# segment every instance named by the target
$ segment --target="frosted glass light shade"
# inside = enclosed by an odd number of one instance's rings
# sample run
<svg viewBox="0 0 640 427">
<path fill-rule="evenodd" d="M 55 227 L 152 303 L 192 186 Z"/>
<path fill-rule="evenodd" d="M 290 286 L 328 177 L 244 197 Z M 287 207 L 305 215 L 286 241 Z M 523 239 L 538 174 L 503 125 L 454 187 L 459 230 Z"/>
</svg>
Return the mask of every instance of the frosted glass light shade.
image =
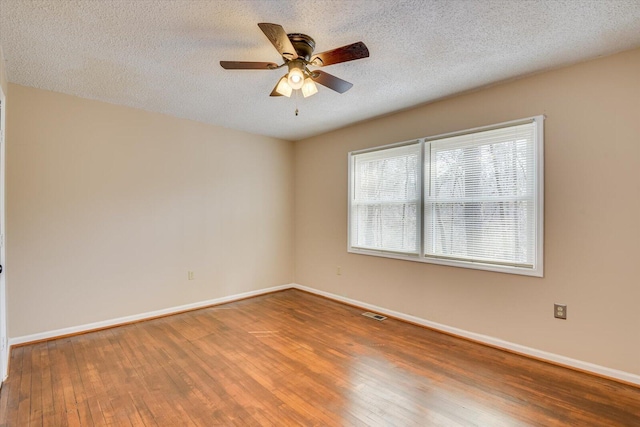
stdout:
<svg viewBox="0 0 640 427">
<path fill-rule="evenodd" d="M 305 98 L 313 95 L 317 93 L 318 91 L 317 87 L 313 80 L 311 78 L 307 77 L 304 81 L 304 83 L 302 87 L 302 91 L 303 95 Z"/>
<path fill-rule="evenodd" d="M 302 71 L 298 68 L 291 68 L 288 74 L 288 83 L 291 88 L 296 90 L 301 89 L 304 83 L 304 75 Z"/>
<path fill-rule="evenodd" d="M 287 76 L 283 76 L 279 81 L 277 86 L 276 87 L 275 91 L 281 95 L 288 97 L 290 97 L 292 93 L 292 88 L 289 84 L 288 81 Z"/>
</svg>

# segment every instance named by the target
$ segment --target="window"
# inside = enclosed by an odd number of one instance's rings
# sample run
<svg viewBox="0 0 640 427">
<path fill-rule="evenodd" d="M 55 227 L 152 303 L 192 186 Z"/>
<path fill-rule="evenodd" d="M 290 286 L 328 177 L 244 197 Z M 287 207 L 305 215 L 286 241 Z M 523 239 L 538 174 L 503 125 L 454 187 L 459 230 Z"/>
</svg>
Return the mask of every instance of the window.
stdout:
<svg viewBox="0 0 640 427">
<path fill-rule="evenodd" d="M 543 117 L 538 117 L 382 147 L 349 153 L 349 252 L 398 258 L 440 264 L 536 276 L 542 276 L 543 218 Z"/>
<path fill-rule="evenodd" d="M 419 254 L 418 230 L 420 193 L 419 177 L 421 153 L 419 144 L 415 143 L 410 145 L 370 152 L 354 156 L 354 173 L 353 178 L 354 196 L 351 204 L 352 230 L 352 246 L 364 249 L 384 250 L 393 252 Z"/>
</svg>

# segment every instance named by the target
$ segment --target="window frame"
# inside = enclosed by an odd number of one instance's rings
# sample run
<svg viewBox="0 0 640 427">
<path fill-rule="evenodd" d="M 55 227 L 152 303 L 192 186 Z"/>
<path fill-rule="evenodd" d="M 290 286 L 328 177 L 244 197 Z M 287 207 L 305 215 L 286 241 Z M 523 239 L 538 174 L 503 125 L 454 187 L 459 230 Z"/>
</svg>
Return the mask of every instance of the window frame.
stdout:
<svg viewBox="0 0 640 427">
<path fill-rule="evenodd" d="M 543 277 L 544 255 L 544 114 L 525 118 L 452 132 L 408 140 L 402 142 L 352 151 L 348 155 L 347 248 L 348 253 L 383 257 L 432 264 L 481 270 L 537 277 Z M 481 262 L 473 260 L 450 259 L 425 256 L 425 237 L 423 232 L 425 225 L 425 175 L 429 173 L 430 163 L 425 165 L 425 161 L 431 153 L 425 149 L 425 145 L 435 140 L 518 125 L 527 123 L 534 123 L 534 166 L 535 176 L 534 183 L 535 217 L 534 222 L 535 232 L 534 259 L 532 268 L 513 265 Z M 418 221 L 416 229 L 419 252 L 415 254 L 401 253 L 388 250 L 369 249 L 352 246 L 352 204 L 355 184 L 354 169 L 355 156 L 367 153 L 405 146 L 418 143 L 420 151 L 420 157 L 418 179 Z"/>
</svg>

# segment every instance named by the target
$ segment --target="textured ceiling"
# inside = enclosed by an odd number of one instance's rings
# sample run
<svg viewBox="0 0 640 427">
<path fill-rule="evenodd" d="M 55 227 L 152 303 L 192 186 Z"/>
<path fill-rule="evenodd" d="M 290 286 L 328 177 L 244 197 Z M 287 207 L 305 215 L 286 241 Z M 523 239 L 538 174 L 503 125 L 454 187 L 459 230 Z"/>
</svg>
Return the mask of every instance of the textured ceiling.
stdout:
<svg viewBox="0 0 640 427">
<path fill-rule="evenodd" d="M 16 83 L 149 110 L 279 138 L 294 140 L 503 80 L 640 46 L 640 0 L 463 1 L 289 0 L 216 1 L 158 0 L 96 1 L 48 1 L 0 0 L 0 44 L 4 51 L 9 81 Z M 220 68 L 219 60 L 283 61 L 256 24 L 260 22 L 280 23 L 287 32 L 302 32 L 316 39 L 316 53 L 363 40 L 370 50 L 370 58 L 324 67 L 326 71 L 355 84 L 351 90 L 341 95 L 320 85 L 318 94 L 307 99 L 273 98 L 268 96 L 284 70 L 230 71 Z M 296 102 L 301 114 L 295 117 Z"/>
</svg>

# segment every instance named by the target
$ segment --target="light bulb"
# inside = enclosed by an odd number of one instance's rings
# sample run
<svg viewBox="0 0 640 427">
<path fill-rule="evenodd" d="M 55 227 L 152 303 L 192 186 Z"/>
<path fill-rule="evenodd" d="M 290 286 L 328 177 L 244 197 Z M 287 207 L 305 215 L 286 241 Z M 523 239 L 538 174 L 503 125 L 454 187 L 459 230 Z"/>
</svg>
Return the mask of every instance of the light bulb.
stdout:
<svg viewBox="0 0 640 427">
<path fill-rule="evenodd" d="M 289 86 L 293 89 L 301 89 L 304 83 L 304 75 L 302 71 L 298 68 L 292 67 L 288 74 L 288 82 Z"/>
<path fill-rule="evenodd" d="M 279 81 L 276 87 L 275 91 L 279 94 L 288 97 L 290 97 L 292 93 L 292 88 L 289 84 L 287 78 L 287 76 L 283 76 Z"/>
<path fill-rule="evenodd" d="M 307 77 L 304 81 L 304 83 L 302 87 L 302 91 L 303 95 L 305 98 L 313 95 L 317 93 L 318 91 L 317 87 L 313 80 L 311 78 Z"/>
</svg>

